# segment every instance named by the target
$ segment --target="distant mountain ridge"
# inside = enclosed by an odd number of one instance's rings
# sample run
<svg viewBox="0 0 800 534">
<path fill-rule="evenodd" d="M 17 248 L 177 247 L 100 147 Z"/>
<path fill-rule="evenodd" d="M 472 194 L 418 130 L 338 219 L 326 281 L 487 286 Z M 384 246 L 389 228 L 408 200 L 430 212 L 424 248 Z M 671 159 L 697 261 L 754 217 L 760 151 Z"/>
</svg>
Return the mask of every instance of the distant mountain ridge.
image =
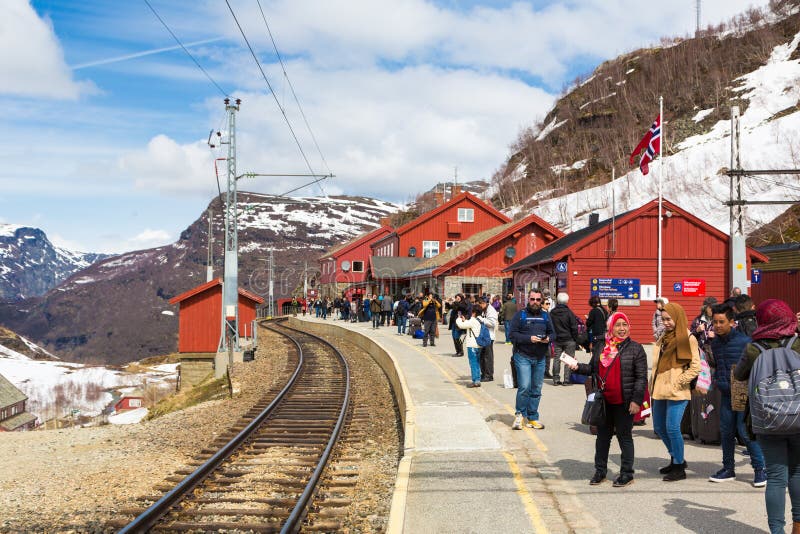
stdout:
<svg viewBox="0 0 800 534">
<path fill-rule="evenodd" d="M 76 273 L 43 296 L 0 305 L 0 324 L 32 340 L 65 360 L 85 363 L 118 364 L 177 351 L 178 308 L 169 304 L 169 299 L 206 281 L 208 230 L 207 212 L 211 210 L 215 277 L 222 276 L 224 223 L 220 200 L 216 197 L 199 218 L 181 233 L 179 240 L 171 245 L 126 253 L 99 261 Z M 290 198 L 239 192 L 238 203 L 239 285 L 261 296 L 268 296 L 269 280 L 267 260 L 272 249 L 274 258 L 274 297 L 279 298 L 291 295 L 302 283 L 304 268 L 308 265 L 309 277 L 313 279 L 318 255 L 327 248 L 378 226 L 381 218 L 389 216 L 399 209 L 395 204 L 369 198 L 344 196 Z"/>
<path fill-rule="evenodd" d="M 106 254 L 75 252 L 54 246 L 43 231 L 37 228 L 7 224 L 0 224 L 0 300 L 13 302 L 43 295 L 77 272 L 102 259 L 110 256 Z"/>
</svg>

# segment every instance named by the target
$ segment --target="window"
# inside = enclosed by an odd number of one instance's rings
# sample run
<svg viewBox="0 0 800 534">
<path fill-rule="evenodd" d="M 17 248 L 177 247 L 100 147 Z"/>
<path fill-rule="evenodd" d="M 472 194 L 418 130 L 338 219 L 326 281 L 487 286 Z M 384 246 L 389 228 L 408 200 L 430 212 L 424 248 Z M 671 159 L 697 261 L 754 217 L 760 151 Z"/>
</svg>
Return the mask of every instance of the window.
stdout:
<svg viewBox="0 0 800 534">
<path fill-rule="evenodd" d="M 458 208 L 458 222 L 474 222 L 474 209 L 470 208 Z"/>
<path fill-rule="evenodd" d="M 7 418 L 6 410 L 4 409 L 3 408 L 1 412 L 0 410 L 0 420 L 3 420 Z"/>
<path fill-rule="evenodd" d="M 435 256 L 439 254 L 439 241 L 423 241 L 423 258 L 430 258 Z"/>
<path fill-rule="evenodd" d="M 136 408 L 141 407 L 142 403 L 141 399 L 130 399 L 129 406 L 133 408 Z"/>
<path fill-rule="evenodd" d="M 12 416 L 16 415 L 17 411 L 17 407 L 18 406 L 15 405 L 11 406 L 11 416 Z"/>
<path fill-rule="evenodd" d="M 482 284 L 477 284 L 463 283 L 462 286 L 462 293 L 467 294 L 482 295 Z"/>
<path fill-rule="evenodd" d="M 446 250 L 447 249 L 451 248 L 459 243 L 459 241 L 446 241 L 445 246 Z"/>
<path fill-rule="evenodd" d="M 352 264 L 352 271 L 355 272 L 364 272 L 364 262 L 362 261 L 353 261 Z"/>
</svg>

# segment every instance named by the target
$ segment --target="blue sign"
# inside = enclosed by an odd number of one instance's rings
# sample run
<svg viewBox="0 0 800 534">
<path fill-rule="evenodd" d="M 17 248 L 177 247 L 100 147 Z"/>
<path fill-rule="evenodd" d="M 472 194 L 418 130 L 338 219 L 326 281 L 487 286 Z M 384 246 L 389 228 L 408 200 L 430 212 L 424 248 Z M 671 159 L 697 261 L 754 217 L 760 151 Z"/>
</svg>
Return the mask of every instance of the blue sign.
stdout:
<svg viewBox="0 0 800 534">
<path fill-rule="evenodd" d="M 556 265 L 556 272 L 562 273 L 566 273 L 567 271 L 567 262 L 557 262 Z"/>
<path fill-rule="evenodd" d="M 751 269 L 751 283 L 756 284 L 760 283 L 761 273 L 760 269 Z"/>
<path fill-rule="evenodd" d="M 682 290 L 682 283 L 678 282 L 677 282 L 673 284 L 673 291 L 676 292 L 681 292 Z"/>
<path fill-rule="evenodd" d="M 639 300 L 641 295 L 640 286 L 640 279 L 624 278 L 593 278 L 591 281 L 591 296 L 597 296 L 603 299 L 611 298 Z"/>
</svg>

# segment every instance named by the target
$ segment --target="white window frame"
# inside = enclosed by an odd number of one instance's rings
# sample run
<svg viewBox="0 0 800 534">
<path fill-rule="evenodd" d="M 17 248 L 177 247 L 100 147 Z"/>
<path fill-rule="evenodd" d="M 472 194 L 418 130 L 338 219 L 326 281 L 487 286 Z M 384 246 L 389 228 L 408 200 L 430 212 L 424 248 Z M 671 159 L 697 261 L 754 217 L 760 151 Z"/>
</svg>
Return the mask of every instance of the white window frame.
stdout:
<svg viewBox="0 0 800 534">
<path fill-rule="evenodd" d="M 351 265 L 352 265 L 352 272 L 364 272 L 364 261 L 356 261 L 354 260 Z M 356 269 L 356 264 L 360 264 L 361 268 L 360 269 Z"/>
<path fill-rule="evenodd" d="M 445 244 L 445 250 L 446 250 L 455 246 L 459 244 L 461 242 L 459 241 L 446 241 Z"/>
<path fill-rule="evenodd" d="M 458 208 L 458 217 L 457 215 L 458 222 L 474 222 L 474 208 Z"/>
<path fill-rule="evenodd" d="M 422 241 L 422 252 L 423 258 L 430 258 L 434 257 L 439 254 L 440 248 L 440 241 Z M 435 248 L 433 247 L 435 243 Z"/>
</svg>

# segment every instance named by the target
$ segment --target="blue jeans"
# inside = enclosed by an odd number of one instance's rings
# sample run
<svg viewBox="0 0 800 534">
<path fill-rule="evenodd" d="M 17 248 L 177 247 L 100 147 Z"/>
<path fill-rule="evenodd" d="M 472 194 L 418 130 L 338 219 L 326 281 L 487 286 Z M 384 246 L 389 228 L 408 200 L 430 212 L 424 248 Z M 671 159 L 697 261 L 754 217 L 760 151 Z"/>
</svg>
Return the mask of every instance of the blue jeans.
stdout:
<svg viewBox="0 0 800 534">
<path fill-rule="evenodd" d="M 744 424 L 744 412 L 733 412 L 731 406 L 731 393 L 722 391 L 720 410 L 720 425 L 721 443 L 723 455 L 723 468 L 733 470 L 735 470 L 735 453 L 736 435 L 739 430 L 738 419 Z M 740 435 L 749 452 L 752 467 L 755 470 L 764 468 L 764 457 L 760 445 L 755 441 L 751 441 L 745 429 Z"/>
<path fill-rule="evenodd" d="M 471 375 L 471 379 L 473 383 L 480 383 L 481 379 L 481 374 L 479 357 L 480 353 L 480 348 L 467 347 L 467 352 L 470 368 Z"/>
<path fill-rule="evenodd" d="M 396 316 L 397 330 L 398 334 L 406 334 L 407 319 L 408 320 L 407 314 L 404 314 Z"/>
<path fill-rule="evenodd" d="M 652 412 L 654 429 L 657 434 L 662 440 L 673 459 L 673 464 L 681 464 L 685 461 L 684 454 L 684 441 L 681 433 L 680 426 L 684 411 L 688 405 L 688 400 L 652 400 Z"/>
<path fill-rule="evenodd" d="M 765 497 L 769 528 L 772 534 L 784 534 L 785 518 L 785 496 L 787 485 L 789 490 L 792 518 L 796 522 L 800 522 L 800 435 L 780 436 L 757 435 L 757 439 L 761 446 L 766 463 L 767 485 Z"/>
<path fill-rule="evenodd" d="M 539 414 L 538 410 L 539 406 L 546 365 L 546 358 L 543 356 L 539 358 L 526 356 L 519 353 L 514 353 L 513 359 L 517 372 L 518 388 L 516 399 L 515 412 L 521 414 L 528 420 L 539 420 Z"/>
<path fill-rule="evenodd" d="M 507 319 L 504 323 L 505 341 L 508 342 L 510 341 L 510 327 L 511 321 Z"/>
</svg>

